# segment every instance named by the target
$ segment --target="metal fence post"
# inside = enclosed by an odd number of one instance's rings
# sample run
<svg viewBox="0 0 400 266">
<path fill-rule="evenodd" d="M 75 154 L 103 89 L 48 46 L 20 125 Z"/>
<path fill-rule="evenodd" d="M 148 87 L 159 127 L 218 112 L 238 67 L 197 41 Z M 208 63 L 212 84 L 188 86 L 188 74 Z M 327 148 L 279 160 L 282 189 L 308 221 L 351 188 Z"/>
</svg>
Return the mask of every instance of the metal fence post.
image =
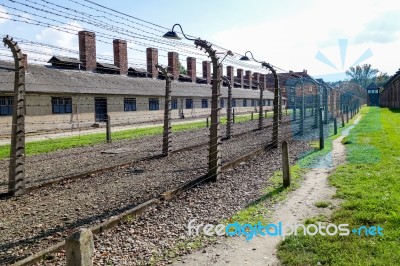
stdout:
<svg viewBox="0 0 400 266">
<path fill-rule="evenodd" d="M 22 65 L 23 56 L 22 52 L 17 43 L 7 36 L 8 37 L 3 38 L 4 45 L 8 46 L 11 50 L 14 58 L 15 68 L 14 93 L 13 104 L 13 113 L 12 120 L 11 139 L 10 154 L 9 175 L 8 192 L 10 195 L 17 196 L 24 194 L 26 190 L 25 189 L 25 117 L 26 113 L 25 92 L 25 68 L 23 63 Z"/>
<path fill-rule="evenodd" d="M 111 143 L 112 142 L 111 133 L 111 120 L 110 115 L 107 115 L 106 124 L 106 139 L 107 143 Z"/>
<path fill-rule="evenodd" d="M 232 114 L 233 114 L 232 118 L 232 122 L 235 123 L 235 108 L 232 108 Z"/>
<path fill-rule="evenodd" d="M 251 120 L 253 120 L 254 116 L 254 112 L 251 112 Z"/>
<path fill-rule="evenodd" d="M 209 117 L 206 117 L 206 128 L 209 128 Z"/>
<path fill-rule="evenodd" d="M 319 138 L 320 150 L 324 149 L 324 137 L 323 120 L 322 113 L 323 107 L 320 107 L 319 110 Z"/>
<path fill-rule="evenodd" d="M 164 156 L 168 156 L 170 147 L 170 142 L 169 138 L 171 133 L 171 79 L 168 73 L 167 69 L 157 64 L 155 66 L 162 72 L 166 79 L 165 99 L 164 112 L 163 136 L 163 140 L 162 155 Z M 184 115 L 181 115 L 181 119 L 182 117 Z M 180 105 L 183 106 L 183 104 Z"/>
<path fill-rule="evenodd" d="M 349 121 L 349 108 L 347 104 L 346 106 L 346 123 L 350 122 Z"/>
<path fill-rule="evenodd" d="M 283 182 L 283 187 L 287 187 L 290 186 L 291 180 L 290 173 L 290 169 L 289 150 L 288 143 L 287 141 L 283 141 L 282 144 L 282 164 Z"/>
</svg>

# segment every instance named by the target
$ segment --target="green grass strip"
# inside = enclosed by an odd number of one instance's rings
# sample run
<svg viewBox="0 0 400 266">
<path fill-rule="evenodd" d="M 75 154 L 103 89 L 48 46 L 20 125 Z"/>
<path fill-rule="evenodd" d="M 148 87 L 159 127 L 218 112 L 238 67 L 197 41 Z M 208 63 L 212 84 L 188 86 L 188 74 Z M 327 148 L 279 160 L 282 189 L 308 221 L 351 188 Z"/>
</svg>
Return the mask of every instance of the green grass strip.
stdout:
<svg viewBox="0 0 400 266">
<path fill-rule="evenodd" d="M 349 224 L 352 229 L 363 225 L 368 226 L 379 226 L 383 228 L 383 236 L 358 236 L 351 233 L 349 236 L 299 236 L 287 238 L 280 244 L 278 255 L 283 265 L 399 265 L 400 259 L 400 142 L 399 134 L 400 130 L 400 116 L 399 111 L 373 107 L 365 107 L 360 111 L 363 116 L 360 122 L 342 142 L 346 144 L 347 154 L 347 163 L 339 167 L 335 173 L 330 176 L 330 183 L 337 188 L 337 197 L 343 200 L 341 207 L 334 212 L 329 222 L 336 224 Z"/>
</svg>

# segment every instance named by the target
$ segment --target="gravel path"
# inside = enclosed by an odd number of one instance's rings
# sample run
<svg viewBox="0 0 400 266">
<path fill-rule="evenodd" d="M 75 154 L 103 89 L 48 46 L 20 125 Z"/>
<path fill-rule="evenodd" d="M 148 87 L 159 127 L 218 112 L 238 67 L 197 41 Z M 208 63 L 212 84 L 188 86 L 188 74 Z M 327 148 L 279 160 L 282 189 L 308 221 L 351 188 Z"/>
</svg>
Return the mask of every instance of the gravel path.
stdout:
<svg viewBox="0 0 400 266">
<path fill-rule="evenodd" d="M 0 201 L 0 265 L 7 264 L 25 257 L 59 241 L 80 226 L 97 223 L 111 216 L 122 212 L 162 193 L 196 177 L 206 173 L 207 163 L 208 145 L 203 147 L 173 154 L 172 156 L 154 160 L 144 161 L 108 172 L 94 175 L 88 178 L 72 181 L 65 181 L 55 185 L 38 190 L 17 198 L 12 198 Z M 265 141 L 271 134 L 270 128 L 259 131 L 255 131 L 223 142 L 222 149 L 223 162 L 231 160 L 254 149 L 254 147 Z M 287 132 L 290 126 L 286 126 Z M 192 132 L 186 132 L 191 136 Z M 284 132 L 285 127 L 281 127 Z"/>
<path fill-rule="evenodd" d="M 263 154 L 241 165 L 222 174 L 221 180 L 215 183 L 204 184 L 183 193 L 171 201 L 166 201 L 148 210 L 137 219 L 120 225 L 95 237 L 95 250 L 94 265 L 148 265 L 152 262 L 158 265 L 170 264 L 177 255 L 181 255 L 192 252 L 190 247 L 183 251 L 175 248 L 180 243 L 193 239 L 187 235 L 187 222 L 192 219 L 197 219 L 197 223 L 207 223 L 216 224 L 223 220 L 228 218 L 262 195 L 262 189 L 268 185 L 268 178 L 276 171 L 280 169 L 280 148 Z M 292 163 L 302 152 L 311 149 L 306 142 L 290 143 Z M 64 265 L 65 258 L 62 250 L 51 260 L 44 265 Z M 210 244 L 213 240 L 206 238 L 202 239 L 204 245 Z"/>
</svg>

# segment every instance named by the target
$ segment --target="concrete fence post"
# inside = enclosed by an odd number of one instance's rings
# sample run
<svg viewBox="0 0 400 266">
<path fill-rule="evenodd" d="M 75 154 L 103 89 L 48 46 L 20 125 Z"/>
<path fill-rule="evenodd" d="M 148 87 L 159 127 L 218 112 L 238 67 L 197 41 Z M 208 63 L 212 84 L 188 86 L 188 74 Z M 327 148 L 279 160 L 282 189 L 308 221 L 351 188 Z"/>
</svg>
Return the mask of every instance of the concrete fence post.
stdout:
<svg viewBox="0 0 400 266">
<path fill-rule="evenodd" d="M 209 117 L 206 117 L 206 128 L 209 128 Z"/>
<path fill-rule="evenodd" d="M 164 156 L 168 156 L 170 147 L 171 124 L 171 78 L 168 74 L 167 68 L 164 68 L 160 65 L 156 64 L 155 67 L 159 69 L 164 75 L 166 80 L 165 97 L 164 114 L 163 135 L 163 140 L 162 155 Z M 181 99 L 181 105 L 182 111 L 180 116 L 183 118 L 183 99 Z"/>
<path fill-rule="evenodd" d="M 320 104 L 319 97 L 318 93 L 316 96 L 315 94 L 314 105 L 314 128 L 317 128 L 318 126 L 319 108 L 318 108 Z"/>
<path fill-rule="evenodd" d="M 8 37 L 3 38 L 4 45 L 9 47 L 11 49 L 14 59 L 15 71 L 14 86 L 13 109 L 11 133 L 10 159 L 9 164 L 9 172 L 8 193 L 13 196 L 18 196 L 24 194 L 26 190 L 25 189 L 25 117 L 26 113 L 25 92 L 25 65 L 23 64 L 24 56 L 17 43 L 7 36 Z"/>
<path fill-rule="evenodd" d="M 342 124 L 342 128 L 345 127 L 344 116 L 343 112 L 341 116 Z"/>
<path fill-rule="evenodd" d="M 334 135 L 338 134 L 337 133 L 337 119 L 335 118 L 333 118 L 334 128 Z"/>
<path fill-rule="evenodd" d="M 91 231 L 83 228 L 78 231 L 74 233 L 66 239 L 66 245 L 65 243 L 66 253 L 66 266 L 92 266 L 93 264 L 94 244 L 93 235 Z"/>
<path fill-rule="evenodd" d="M 264 87 L 263 87 L 259 85 L 260 94 L 259 105 L 259 110 L 258 125 L 258 129 L 261 130 L 263 129 L 264 125 L 263 108 L 263 97 Z"/>
<path fill-rule="evenodd" d="M 253 120 L 254 116 L 254 112 L 251 112 L 251 120 Z"/>
<path fill-rule="evenodd" d="M 112 142 L 111 133 L 111 120 L 110 115 L 107 115 L 106 124 L 106 139 L 107 143 L 111 143 Z"/>
<path fill-rule="evenodd" d="M 323 109 L 321 106 L 319 109 L 319 138 L 320 150 L 324 149 L 324 140 L 323 117 L 323 112 L 322 114 Z"/>
<path fill-rule="evenodd" d="M 287 141 L 283 141 L 282 144 L 282 164 L 283 182 L 283 186 L 286 187 L 290 186 L 291 180 L 290 173 L 290 169 L 289 150 L 288 143 Z"/>
<path fill-rule="evenodd" d="M 232 91 L 231 82 L 228 78 L 223 76 L 222 78 L 224 79 L 227 84 L 228 88 L 228 90 L 227 115 L 226 133 L 226 137 L 227 139 L 231 138 L 232 119 Z"/>
</svg>

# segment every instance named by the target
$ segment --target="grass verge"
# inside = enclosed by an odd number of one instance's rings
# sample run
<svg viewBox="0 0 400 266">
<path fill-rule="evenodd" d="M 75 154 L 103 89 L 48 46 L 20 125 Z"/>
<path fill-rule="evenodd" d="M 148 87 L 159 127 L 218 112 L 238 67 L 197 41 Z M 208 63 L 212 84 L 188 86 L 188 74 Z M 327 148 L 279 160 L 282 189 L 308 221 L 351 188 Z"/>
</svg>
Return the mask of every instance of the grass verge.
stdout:
<svg viewBox="0 0 400 266">
<path fill-rule="evenodd" d="M 344 140 L 347 150 L 347 163 L 339 167 L 335 173 L 330 176 L 330 183 L 337 188 L 337 197 L 343 199 L 343 205 L 332 214 L 330 222 L 336 224 L 349 224 L 349 230 L 363 226 L 379 226 L 383 228 L 383 236 L 367 236 L 364 230 L 360 236 L 351 232 L 349 236 L 299 236 L 286 238 L 279 246 L 278 256 L 284 265 L 398 265 L 400 261 L 400 207 L 398 203 L 400 199 L 400 140 L 399 136 L 400 130 L 400 113 L 385 109 L 364 107 L 361 111 L 363 118 Z"/>
</svg>

